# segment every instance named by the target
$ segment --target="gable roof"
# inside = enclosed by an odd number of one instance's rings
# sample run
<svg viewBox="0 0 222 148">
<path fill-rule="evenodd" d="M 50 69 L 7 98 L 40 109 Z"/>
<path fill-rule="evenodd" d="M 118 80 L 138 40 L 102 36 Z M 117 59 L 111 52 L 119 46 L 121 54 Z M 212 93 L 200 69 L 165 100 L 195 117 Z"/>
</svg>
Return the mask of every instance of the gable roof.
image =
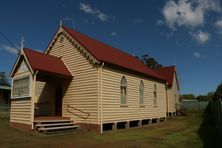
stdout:
<svg viewBox="0 0 222 148">
<path fill-rule="evenodd" d="M 152 69 L 148 67 L 140 61 L 134 57 L 116 48 L 110 46 L 92 38 L 78 32 L 65 26 L 62 26 L 65 31 L 70 35 L 86 49 L 95 59 L 101 62 L 102 62 L 117 66 L 130 70 L 143 74 L 147 75 L 147 76 L 155 78 L 160 80 L 165 81 L 164 77 L 163 77 L 157 73 L 157 72 Z"/>
<path fill-rule="evenodd" d="M 39 52 L 26 48 L 23 49 L 23 50 L 26 57 L 33 71 L 47 72 L 50 73 L 61 75 L 69 77 L 72 77 L 71 73 L 70 73 L 61 59 L 57 57 L 49 55 Z"/>
<path fill-rule="evenodd" d="M 167 67 L 162 67 L 154 70 L 164 77 L 167 82 L 168 82 L 168 86 L 170 86 L 171 87 L 173 83 L 174 74 L 176 71 L 176 70 L 175 66 L 171 66 Z"/>
</svg>

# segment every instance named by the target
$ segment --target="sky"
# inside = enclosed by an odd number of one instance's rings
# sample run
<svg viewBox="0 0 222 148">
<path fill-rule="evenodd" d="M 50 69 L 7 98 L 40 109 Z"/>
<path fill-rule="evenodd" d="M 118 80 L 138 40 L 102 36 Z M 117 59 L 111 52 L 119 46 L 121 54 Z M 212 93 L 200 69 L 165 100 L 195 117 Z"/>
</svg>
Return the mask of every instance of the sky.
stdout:
<svg viewBox="0 0 222 148">
<path fill-rule="evenodd" d="M 155 58 L 158 62 L 164 66 L 175 65 L 177 70 L 178 78 L 180 86 L 180 94 L 192 93 L 196 95 L 206 94 L 211 91 L 215 90 L 217 86 L 222 80 L 222 68 L 220 64 L 222 63 L 222 2 L 219 0 L 120 0 L 105 1 L 103 0 L 55 0 L 51 1 L 41 0 L 36 1 L 24 0 L 7 0 L 0 3 L 0 31 L 18 48 L 20 48 L 21 37 L 24 37 L 26 47 L 41 51 L 45 50 L 59 26 L 59 22 L 62 20 L 64 25 L 97 39 L 130 54 L 140 56 L 147 54 Z M 9 74 L 17 58 L 15 47 L 6 40 L 0 34 L 0 71 L 4 71 Z"/>
</svg>

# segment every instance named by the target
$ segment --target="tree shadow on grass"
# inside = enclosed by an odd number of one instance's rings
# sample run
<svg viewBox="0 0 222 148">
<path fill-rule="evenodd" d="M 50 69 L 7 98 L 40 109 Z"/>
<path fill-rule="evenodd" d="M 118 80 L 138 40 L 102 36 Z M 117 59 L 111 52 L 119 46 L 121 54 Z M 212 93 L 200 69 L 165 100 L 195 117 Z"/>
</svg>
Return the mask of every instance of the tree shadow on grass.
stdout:
<svg viewBox="0 0 222 148">
<path fill-rule="evenodd" d="M 204 118 L 199 128 L 198 133 L 198 134 L 202 140 L 204 145 L 202 146 L 205 148 L 215 148 L 219 147 L 221 148 L 222 146 L 222 138 L 217 129 L 216 128 L 214 121 L 210 113 L 210 108 L 209 103 L 208 105 L 205 112 L 204 111 L 203 118 Z"/>
</svg>

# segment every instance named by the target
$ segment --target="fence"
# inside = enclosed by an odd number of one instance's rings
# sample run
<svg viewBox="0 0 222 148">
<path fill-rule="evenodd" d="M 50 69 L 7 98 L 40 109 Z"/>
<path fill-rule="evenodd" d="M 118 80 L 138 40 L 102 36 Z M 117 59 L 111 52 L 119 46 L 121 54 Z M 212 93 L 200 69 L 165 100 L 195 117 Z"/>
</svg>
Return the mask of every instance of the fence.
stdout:
<svg viewBox="0 0 222 148">
<path fill-rule="evenodd" d="M 209 102 L 208 101 L 204 101 L 192 100 L 182 100 L 180 103 L 180 105 L 184 107 L 187 111 L 192 111 L 205 110 Z"/>
<path fill-rule="evenodd" d="M 215 122 L 216 126 L 216 127 L 220 132 L 222 135 L 222 103 L 221 99 L 216 100 L 212 101 L 211 100 L 210 105 L 212 116 Z"/>
</svg>

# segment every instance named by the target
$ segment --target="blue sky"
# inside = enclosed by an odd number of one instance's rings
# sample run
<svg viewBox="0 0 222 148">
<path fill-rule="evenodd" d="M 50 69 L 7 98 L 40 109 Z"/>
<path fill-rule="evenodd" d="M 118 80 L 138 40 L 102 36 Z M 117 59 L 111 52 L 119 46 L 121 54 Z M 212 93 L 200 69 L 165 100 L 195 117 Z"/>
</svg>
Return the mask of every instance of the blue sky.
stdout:
<svg viewBox="0 0 222 148">
<path fill-rule="evenodd" d="M 190 1 L 184 0 L 120 0 L 114 0 L 110 1 L 98 0 L 94 1 L 90 0 L 58 0 L 50 1 L 40 0 L 36 1 L 24 0 L 17 1 L 8 0 L 0 3 L 0 29 L 17 47 L 23 35 L 25 39 L 25 46 L 31 48 L 44 51 L 59 25 L 59 21 L 62 20 L 64 24 L 81 32 L 113 46 L 131 54 L 140 56 L 144 54 L 148 54 L 165 66 L 172 65 L 176 65 L 182 94 L 187 93 L 193 93 L 196 95 L 205 94 L 216 89 L 217 85 L 222 81 L 222 69 L 220 65 L 222 61 L 222 3 L 218 0 L 194 0 Z M 5 71 L 9 73 L 17 57 L 15 49 L 0 35 L 0 71 Z"/>
</svg>

